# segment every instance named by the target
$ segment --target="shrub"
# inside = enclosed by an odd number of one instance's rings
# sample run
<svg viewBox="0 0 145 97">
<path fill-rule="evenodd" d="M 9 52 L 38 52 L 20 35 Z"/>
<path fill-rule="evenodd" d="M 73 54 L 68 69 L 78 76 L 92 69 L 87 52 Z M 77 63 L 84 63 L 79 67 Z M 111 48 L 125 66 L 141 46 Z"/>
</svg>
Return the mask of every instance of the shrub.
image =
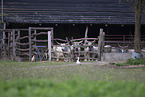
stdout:
<svg viewBox="0 0 145 97">
<path fill-rule="evenodd" d="M 126 64 L 131 65 L 141 65 L 139 64 L 145 65 L 145 58 L 141 58 L 139 59 L 128 59 L 126 63 Z"/>
<path fill-rule="evenodd" d="M 120 66 L 131 65 L 145 65 L 145 58 L 135 59 L 130 59 L 132 58 L 128 59 L 126 63 L 117 63 L 116 66 Z"/>
</svg>

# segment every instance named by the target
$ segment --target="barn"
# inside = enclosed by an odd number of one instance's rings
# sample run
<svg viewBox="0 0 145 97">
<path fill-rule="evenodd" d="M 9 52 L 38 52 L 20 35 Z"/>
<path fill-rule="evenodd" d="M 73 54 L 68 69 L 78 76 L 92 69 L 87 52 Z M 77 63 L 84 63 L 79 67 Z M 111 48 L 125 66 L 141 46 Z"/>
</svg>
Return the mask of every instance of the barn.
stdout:
<svg viewBox="0 0 145 97">
<path fill-rule="evenodd" d="M 58 38 L 65 39 L 66 37 L 71 38 L 80 38 L 85 37 L 86 26 L 87 28 L 88 26 L 88 38 L 96 38 L 98 37 L 100 28 L 103 28 L 104 31 L 106 36 L 113 35 L 133 35 L 134 33 L 134 26 L 135 22 L 134 11 L 132 5 L 122 0 L 124 2 L 119 2 L 119 0 L 0 0 L 3 1 L 3 21 L 5 22 L 1 22 L 0 29 L 4 29 L 6 30 L 1 30 L 0 36 L 0 40 L 2 40 L 2 39 L 9 36 L 9 34 L 5 34 L 5 37 L 4 36 L 2 32 L 5 31 L 12 32 L 12 29 L 16 29 L 16 33 L 19 33 L 20 29 L 22 29 L 21 32 L 22 32 L 20 36 L 24 36 L 28 35 L 28 31 L 29 27 L 34 27 L 35 31 L 37 28 L 51 28 L 49 29 L 50 31 L 52 27 L 53 29 L 53 38 Z M 144 36 L 145 29 L 145 16 L 143 13 L 142 22 L 142 36 Z M 28 39 L 24 39 L 26 40 L 20 40 L 24 42 L 25 43 L 21 44 L 24 48 L 28 47 L 24 45 L 29 42 Z M 42 39 L 46 36 L 45 35 L 41 35 L 37 38 Z M 42 31 L 39 32 L 44 32 L 43 29 L 37 29 Z M 10 40 L 6 40 L 7 43 Z M 31 56 L 29 54 L 29 60 Z M 2 16 L 1 14 L 1 18 L 2 20 Z M 1 42 L 2 45 L 2 41 Z"/>
</svg>

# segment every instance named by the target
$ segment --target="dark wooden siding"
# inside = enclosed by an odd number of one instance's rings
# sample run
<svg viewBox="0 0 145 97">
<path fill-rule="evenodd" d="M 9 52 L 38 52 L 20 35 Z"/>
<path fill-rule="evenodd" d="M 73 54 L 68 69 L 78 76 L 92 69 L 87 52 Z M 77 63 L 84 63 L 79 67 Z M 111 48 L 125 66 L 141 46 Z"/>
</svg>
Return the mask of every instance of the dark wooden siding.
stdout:
<svg viewBox="0 0 145 97">
<path fill-rule="evenodd" d="M 128 3 L 122 2 L 124 3 L 119 3 L 119 0 L 4 0 L 4 6 L 5 20 L 6 22 L 23 23 L 86 23 L 105 24 L 134 24 L 134 17 L 133 8 Z M 145 19 L 144 17 L 142 23 L 145 24 Z"/>
</svg>

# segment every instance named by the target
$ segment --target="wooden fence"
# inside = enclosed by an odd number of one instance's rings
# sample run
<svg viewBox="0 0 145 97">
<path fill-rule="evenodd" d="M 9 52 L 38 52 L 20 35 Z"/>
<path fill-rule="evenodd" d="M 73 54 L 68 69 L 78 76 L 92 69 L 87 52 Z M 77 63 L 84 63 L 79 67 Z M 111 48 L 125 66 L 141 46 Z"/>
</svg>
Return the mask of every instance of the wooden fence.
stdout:
<svg viewBox="0 0 145 97">
<path fill-rule="evenodd" d="M 37 54 L 39 56 L 43 55 L 42 58 L 46 57 L 44 55 L 45 53 L 49 54 L 49 61 L 51 61 L 53 59 L 57 59 L 58 57 L 58 56 L 53 55 L 54 51 L 51 51 L 51 47 L 52 47 L 57 44 L 54 42 L 59 41 L 63 42 L 61 43 L 66 43 L 69 41 L 72 43 L 79 41 L 84 41 L 83 45 L 75 46 L 74 45 L 73 51 L 70 52 L 72 53 L 64 52 L 62 53 L 66 55 L 69 57 L 61 57 L 59 58 L 66 59 L 71 59 L 75 58 L 79 56 L 81 60 L 97 60 L 101 60 L 102 52 L 103 54 L 103 49 L 104 45 L 110 45 L 116 47 L 119 45 L 129 45 L 130 48 L 133 48 L 134 38 L 134 36 L 132 35 L 105 35 L 105 32 L 104 34 L 103 29 L 100 29 L 100 33 L 98 37 L 99 38 L 86 38 L 74 39 L 72 38 L 71 40 L 65 39 L 67 40 L 57 39 L 53 39 L 53 28 L 47 27 L 29 27 L 29 29 L 1 29 L 0 31 L 4 32 L 3 33 L 3 36 L 1 46 L 1 55 L 2 59 L 19 60 L 20 62 L 22 58 L 22 60 L 27 60 L 31 61 L 32 56 Z M 95 46 L 97 43 L 98 49 L 98 51 L 84 51 L 84 49 L 88 47 L 90 48 L 90 46 L 86 44 L 86 40 L 90 41 L 94 41 L 95 39 Z M 145 35 L 141 35 L 142 47 L 144 47 L 145 45 Z M 98 55 L 97 58 L 88 56 L 92 54 L 96 54 Z M 44 48 L 43 53 L 40 50 L 43 48 L 37 48 L 41 46 L 45 46 L 47 48 Z M 51 36 L 50 34 L 48 39 L 48 32 L 49 31 L 51 32 Z M 77 48 L 82 48 L 83 50 L 78 51 Z M 39 54 L 38 52 L 39 49 Z M 51 56 L 52 54 L 52 58 Z M 46 60 L 48 60 L 47 58 Z"/>
<path fill-rule="evenodd" d="M 127 46 L 128 44 L 129 48 L 134 48 L 134 35 L 106 35 L 104 36 L 105 38 L 105 44 L 108 44 L 113 46 L 116 47 L 119 45 L 126 46 Z M 145 35 L 141 35 L 141 43 L 142 49 L 145 45 Z"/>
<path fill-rule="evenodd" d="M 29 29 L 1 29 L 0 31 L 3 31 L 3 37 L 1 45 L 1 55 L 2 59 L 7 60 L 7 59 L 10 60 L 17 60 L 21 61 L 23 60 L 27 60 L 31 61 L 32 55 L 37 54 L 36 47 L 38 45 L 40 45 L 44 43 L 47 44 L 48 40 L 48 36 L 47 39 L 43 39 L 39 40 L 40 39 L 36 37 L 43 34 L 45 35 L 49 33 L 47 32 L 50 31 L 53 33 L 53 28 L 47 27 L 48 28 L 42 27 L 29 27 Z M 44 32 L 41 32 L 42 31 Z"/>
</svg>

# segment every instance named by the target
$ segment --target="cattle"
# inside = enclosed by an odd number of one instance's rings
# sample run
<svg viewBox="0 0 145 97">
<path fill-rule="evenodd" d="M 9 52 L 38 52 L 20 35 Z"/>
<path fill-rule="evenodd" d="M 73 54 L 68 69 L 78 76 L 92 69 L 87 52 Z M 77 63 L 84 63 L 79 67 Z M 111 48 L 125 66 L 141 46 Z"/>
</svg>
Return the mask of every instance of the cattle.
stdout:
<svg viewBox="0 0 145 97">
<path fill-rule="evenodd" d="M 72 60 L 73 62 L 76 58 L 81 56 L 81 48 L 83 44 L 83 41 L 71 41 L 72 45 L 70 46 L 72 53 Z"/>
<path fill-rule="evenodd" d="M 83 41 L 85 40 L 81 41 L 76 41 L 78 42 L 74 41 L 72 42 L 73 46 L 72 44 L 73 48 L 73 50 L 74 58 L 75 59 L 78 57 L 82 57 L 83 56 L 84 57 L 84 61 L 88 61 L 86 60 L 90 61 L 90 53 L 89 53 L 91 49 L 91 48 L 94 44 L 95 40 L 93 41 L 89 41 L 87 40 Z"/>
<path fill-rule="evenodd" d="M 89 58 L 90 60 L 89 49 L 90 51 L 90 46 L 92 46 L 93 42 L 91 41 L 86 41 L 84 42 L 86 43 L 82 43 L 85 41 L 77 41 L 78 42 L 74 41 L 72 42 L 73 46 L 72 44 L 73 48 L 74 59 L 78 57 L 84 56 L 84 61 L 87 61 L 87 58 L 89 62 L 90 61 Z"/>
<path fill-rule="evenodd" d="M 93 62 L 94 60 L 98 55 L 98 46 L 93 45 L 90 50 L 90 56 L 92 60 Z M 97 60 L 96 59 L 96 61 L 97 61 Z"/>
<path fill-rule="evenodd" d="M 128 53 L 128 45 L 126 46 L 122 46 L 120 44 L 118 48 L 116 48 L 116 52 L 119 53 Z"/>
<path fill-rule="evenodd" d="M 105 45 L 104 48 L 104 53 L 111 53 L 112 51 L 112 46 L 110 45 Z"/>
<path fill-rule="evenodd" d="M 54 55 L 56 57 L 56 61 L 59 61 L 60 58 L 64 58 L 64 60 L 65 62 L 70 61 L 71 48 L 70 47 L 67 43 L 59 43 L 59 45 L 53 45 L 52 52 L 53 50 L 53 57 Z"/>
<path fill-rule="evenodd" d="M 68 62 L 72 61 L 76 61 L 76 60 L 79 56 L 80 60 L 83 56 L 84 57 L 84 61 L 90 61 L 92 58 L 92 62 L 97 56 L 98 51 L 98 47 L 94 45 L 95 41 L 96 40 L 92 41 L 90 41 L 84 40 L 86 41 L 82 40 L 73 40 L 71 41 L 71 45 L 68 43 L 57 43 L 60 45 L 55 45 L 52 47 L 53 55 L 51 55 L 55 57 L 52 59 L 56 58 L 56 61 L 59 61 L 60 58 L 64 58 L 64 61 L 70 61 Z"/>
<path fill-rule="evenodd" d="M 84 56 L 85 60 L 83 61 L 87 61 L 87 58 L 89 62 L 90 60 L 93 55 L 94 54 L 90 52 L 94 50 L 95 49 L 93 49 L 95 41 L 94 39 L 94 41 L 90 41 L 86 40 L 84 44 Z"/>
</svg>

